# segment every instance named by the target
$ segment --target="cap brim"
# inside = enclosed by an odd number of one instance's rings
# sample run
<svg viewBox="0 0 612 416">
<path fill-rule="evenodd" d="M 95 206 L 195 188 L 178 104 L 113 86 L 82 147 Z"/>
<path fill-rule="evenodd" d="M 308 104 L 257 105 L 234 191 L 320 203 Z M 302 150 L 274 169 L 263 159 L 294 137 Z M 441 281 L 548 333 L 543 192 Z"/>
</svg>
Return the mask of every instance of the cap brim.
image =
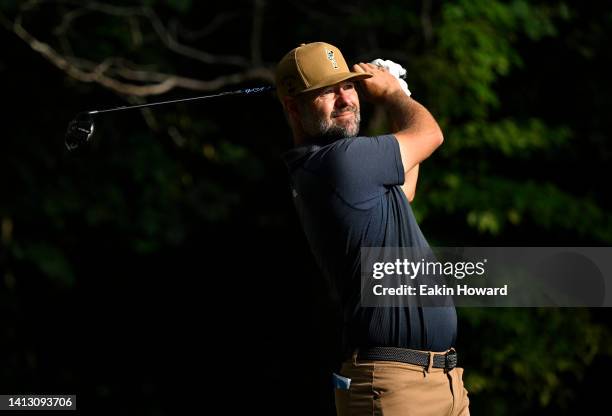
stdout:
<svg viewBox="0 0 612 416">
<path fill-rule="evenodd" d="M 326 87 L 336 84 L 340 82 L 350 80 L 357 81 L 369 78 L 373 76 L 372 74 L 366 73 L 345 72 L 345 73 L 336 74 L 330 77 L 320 81 L 306 89 L 302 90 L 300 93 L 307 92 Z"/>
</svg>

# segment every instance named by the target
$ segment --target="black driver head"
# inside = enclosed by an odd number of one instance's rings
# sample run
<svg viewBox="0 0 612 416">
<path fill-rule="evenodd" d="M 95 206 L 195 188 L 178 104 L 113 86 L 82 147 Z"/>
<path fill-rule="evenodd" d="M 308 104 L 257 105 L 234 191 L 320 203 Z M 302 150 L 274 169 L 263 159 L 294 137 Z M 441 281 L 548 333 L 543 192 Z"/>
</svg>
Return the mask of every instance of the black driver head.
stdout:
<svg viewBox="0 0 612 416">
<path fill-rule="evenodd" d="M 70 123 L 67 130 L 65 138 L 65 143 L 68 150 L 73 150 L 89 140 L 93 134 L 94 130 L 94 124 L 93 119 L 89 113 L 79 113 Z"/>
</svg>

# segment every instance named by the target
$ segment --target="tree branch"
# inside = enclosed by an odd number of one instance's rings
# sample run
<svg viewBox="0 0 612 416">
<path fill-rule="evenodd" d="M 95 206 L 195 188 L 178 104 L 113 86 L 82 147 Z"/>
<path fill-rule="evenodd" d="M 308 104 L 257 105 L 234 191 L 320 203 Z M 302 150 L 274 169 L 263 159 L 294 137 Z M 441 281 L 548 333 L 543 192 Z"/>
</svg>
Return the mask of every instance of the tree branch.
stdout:
<svg viewBox="0 0 612 416">
<path fill-rule="evenodd" d="M 421 14 L 420 16 L 425 42 L 427 45 L 431 44 L 433 37 L 433 27 L 431 18 L 432 0 L 422 0 Z"/>
<path fill-rule="evenodd" d="M 207 36 L 213 33 L 218 29 L 222 27 L 240 14 L 236 12 L 230 13 L 220 13 L 215 16 L 212 21 L 201 29 L 196 31 L 192 31 L 180 26 L 176 20 L 171 21 L 170 25 L 170 32 L 176 37 L 180 36 L 189 41 L 194 41 Z"/>
<path fill-rule="evenodd" d="M 261 41 L 262 36 L 263 16 L 263 12 L 265 5 L 265 0 L 254 0 L 253 19 L 251 37 L 251 58 L 253 65 L 257 66 L 262 64 Z"/>
<path fill-rule="evenodd" d="M 150 23 L 158 37 L 166 47 L 176 53 L 207 64 L 218 64 L 231 65 L 245 68 L 251 65 L 248 59 L 240 56 L 232 55 L 216 55 L 205 52 L 180 43 L 175 36 L 172 31 L 167 29 L 153 9 L 147 6 L 131 7 L 117 6 L 95 1 L 80 2 L 72 0 L 58 0 L 64 3 L 74 4 L 80 7 L 66 14 L 56 29 L 56 31 L 66 31 L 70 24 L 77 18 L 86 14 L 86 11 L 94 11 L 118 17 L 132 19 L 135 17 L 141 17 L 147 19 Z M 44 2 L 53 2 L 53 0 L 31 0 L 26 3 L 22 9 L 31 9 Z"/>
<path fill-rule="evenodd" d="M 178 54 L 183 55 L 208 64 L 222 64 L 233 65 L 241 67 L 248 67 L 251 63 L 243 57 L 231 55 L 223 56 L 219 56 L 195 49 L 191 47 L 179 43 L 169 30 L 167 30 L 155 12 L 150 7 L 143 7 L 144 14 L 147 16 L 160 39 L 168 48 Z"/>
<path fill-rule="evenodd" d="M 274 77 L 271 69 L 258 67 L 242 72 L 218 77 L 207 81 L 178 76 L 138 70 L 131 70 L 125 67 L 114 70 L 131 80 L 147 81 L 156 80 L 156 84 L 138 85 L 120 81 L 107 75 L 112 65 L 116 62 L 116 58 L 109 58 L 98 64 L 89 72 L 56 51 L 49 45 L 33 37 L 21 24 L 21 19 L 19 15 L 12 25 L 12 31 L 33 49 L 54 65 L 73 78 L 83 82 L 95 82 L 111 90 L 124 95 L 143 96 L 163 94 L 175 88 L 182 88 L 199 91 L 211 91 L 219 89 L 226 85 L 235 84 L 254 79 L 260 79 L 272 82 Z M 9 22 L 2 16 L 2 23 L 6 26 Z"/>
</svg>

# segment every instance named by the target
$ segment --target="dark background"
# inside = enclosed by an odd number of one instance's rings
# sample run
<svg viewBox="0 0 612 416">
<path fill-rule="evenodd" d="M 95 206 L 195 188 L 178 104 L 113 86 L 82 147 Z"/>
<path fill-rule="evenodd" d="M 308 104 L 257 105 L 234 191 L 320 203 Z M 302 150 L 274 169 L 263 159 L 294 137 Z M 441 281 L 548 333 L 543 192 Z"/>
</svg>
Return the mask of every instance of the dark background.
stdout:
<svg viewBox="0 0 612 416">
<path fill-rule="evenodd" d="M 319 1 L 240 1 L 217 3 L 154 0 L 140 2 L 0 1 L 0 73 L 3 108 L 0 148 L 0 316 L 2 320 L 0 393 L 76 393 L 81 414 L 176 414 L 175 408 L 197 407 L 203 413 L 334 414 L 329 375 L 339 359 L 338 310 L 311 257 L 291 202 L 286 171 L 279 157 L 292 143 L 280 106 L 274 96 L 228 97 L 96 116 L 96 132 L 88 146 L 69 153 L 63 143 L 67 123 L 80 111 L 200 95 L 271 83 L 274 66 L 284 53 L 304 42 L 323 40 L 340 47 L 349 64 L 381 57 L 405 65 L 413 97 L 428 107 L 442 125 L 446 142 L 422 167 L 413 208 L 431 245 L 609 246 L 612 240 L 611 199 L 609 194 L 611 65 L 609 44 L 612 11 L 604 2 L 552 1 L 398 1 L 334 3 Z M 610 315 L 608 309 L 492 309 L 460 308 L 458 349 L 474 414 L 514 415 L 587 413 L 587 407 L 605 405 L 607 376 L 611 370 Z M 200 81 L 218 80 L 218 84 L 194 88 L 173 88 L 162 94 L 135 95 L 128 85 L 151 85 L 172 74 Z M 363 133 L 374 134 L 388 130 L 384 115 L 363 103 Z M 97 79 L 86 78 L 96 65 L 112 57 L 116 58 Z M 147 80 L 130 79 L 126 68 L 147 72 Z M 125 83 L 110 89 L 106 79 Z"/>
</svg>

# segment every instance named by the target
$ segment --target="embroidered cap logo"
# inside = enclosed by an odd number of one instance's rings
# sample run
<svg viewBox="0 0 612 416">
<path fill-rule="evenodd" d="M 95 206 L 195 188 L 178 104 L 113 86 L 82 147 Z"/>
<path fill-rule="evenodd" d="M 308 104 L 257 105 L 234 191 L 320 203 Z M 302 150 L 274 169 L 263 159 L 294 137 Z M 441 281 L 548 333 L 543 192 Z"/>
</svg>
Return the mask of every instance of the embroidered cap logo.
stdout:
<svg viewBox="0 0 612 416">
<path fill-rule="evenodd" d="M 334 69 L 338 69 L 339 68 L 335 58 L 334 55 L 334 51 L 329 49 L 325 48 L 327 59 L 330 60 Z"/>
</svg>

